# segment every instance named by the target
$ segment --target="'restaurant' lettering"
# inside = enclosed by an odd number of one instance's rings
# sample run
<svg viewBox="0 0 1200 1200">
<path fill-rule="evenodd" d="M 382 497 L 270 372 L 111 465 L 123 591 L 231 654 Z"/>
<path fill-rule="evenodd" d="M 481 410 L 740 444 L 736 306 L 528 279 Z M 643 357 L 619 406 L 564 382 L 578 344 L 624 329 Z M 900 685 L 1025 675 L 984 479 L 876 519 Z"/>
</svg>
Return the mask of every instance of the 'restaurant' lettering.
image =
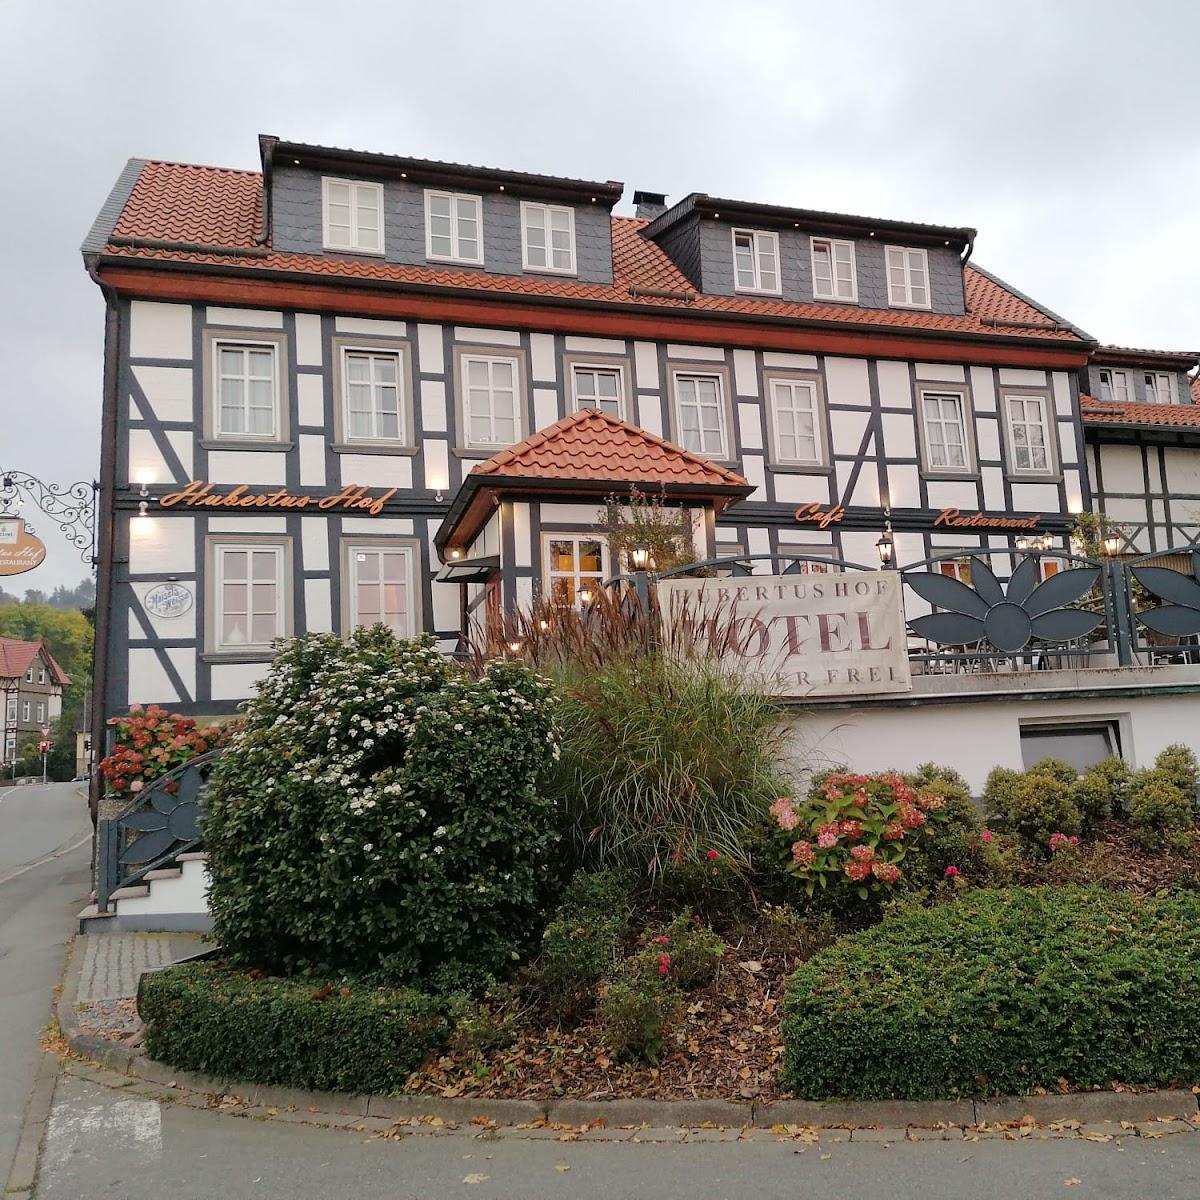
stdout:
<svg viewBox="0 0 1200 1200">
<path fill-rule="evenodd" d="M 323 510 L 347 510 L 366 513 L 372 516 L 380 515 L 386 503 L 398 491 L 395 487 L 378 496 L 370 496 L 368 488 L 351 484 L 344 487 L 341 492 L 321 497 L 297 496 L 281 488 L 271 492 L 252 493 L 246 484 L 237 485 L 228 492 L 216 494 L 210 482 L 191 481 L 180 491 L 166 494 L 159 498 L 159 507 L 170 508 L 182 503 L 186 507 L 257 509 L 303 509 L 314 507 Z"/>
<path fill-rule="evenodd" d="M 972 515 L 966 515 L 956 508 L 946 508 L 932 522 L 935 527 L 942 526 L 959 528 L 964 527 L 1014 529 L 1034 529 L 1041 523 L 1041 515 L 1037 514 L 1030 517 L 1014 517 L 996 516 L 978 512 Z"/>
</svg>

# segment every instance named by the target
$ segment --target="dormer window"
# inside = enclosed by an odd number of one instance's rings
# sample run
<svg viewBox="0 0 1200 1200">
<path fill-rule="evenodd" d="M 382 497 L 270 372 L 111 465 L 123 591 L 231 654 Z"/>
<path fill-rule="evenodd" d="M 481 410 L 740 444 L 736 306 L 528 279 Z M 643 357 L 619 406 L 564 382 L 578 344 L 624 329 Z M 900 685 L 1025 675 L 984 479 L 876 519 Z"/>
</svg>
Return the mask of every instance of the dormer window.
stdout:
<svg viewBox="0 0 1200 1200">
<path fill-rule="evenodd" d="M 383 253 L 383 190 L 381 184 L 330 178 L 323 178 L 322 183 L 323 209 L 323 244 L 325 249 L 356 253 L 379 254 Z"/>
<path fill-rule="evenodd" d="M 927 309 L 931 308 L 927 255 L 924 249 L 889 246 L 885 248 L 888 286 L 888 302 L 890 306 Z"/>
<path fill-rule="evenodd" d="M 776 295 L 780 294 L 780 271 L 778 235 L 771 232 L 736 229 L 732 230 L 735 277 L 735 289 L 739 292 L 755 292 Z"/>
<path fill-rule="evenodd" d="M 852 242 L 827 239 L 813 238 L 811 246 L 813 278 L 813 293 L 815 299 L 848 302 L 857 302 L 857 290 L 854 246 Z"/>
<path fill-rule="evenodd" d="M 1130 385 L 1129 376 L 1126 371 L 1107 368 L 1100 368 L 1099 373 L 1101 400 L 1127 403 L 1130 399 Z"/>
<path fill-rule="evenodd" d="M 570 207 L 522 202 L 523 264 L 525 270 L 572 274 L 576 272 L 574 213 Z"/>
<path fill-rule="evenodd" d="M 1170 372 L 1145 372 L 1144 380 L 1146 399 L 1147 403 L 1173 404 L 1175 400 L 1173 381 Z"/>
<path fill-rule="evenodd" d="M 427 257 L 432 260 L 456 262 L 472 265 L 483 265 L 482 217 L 480 196 L 438 191 L 426 191 L 426 211 Z"/>
</svg>

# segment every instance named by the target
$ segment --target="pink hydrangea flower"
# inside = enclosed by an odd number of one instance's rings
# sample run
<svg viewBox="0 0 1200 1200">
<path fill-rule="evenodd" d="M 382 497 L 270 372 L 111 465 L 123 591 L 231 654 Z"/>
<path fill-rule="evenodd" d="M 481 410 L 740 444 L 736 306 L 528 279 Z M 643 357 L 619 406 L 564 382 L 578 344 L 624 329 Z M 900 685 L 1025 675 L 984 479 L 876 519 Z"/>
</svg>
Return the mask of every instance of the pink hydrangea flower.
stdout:
<svg viewBox="0 0 1200 1200">
<path fill-rule="evenodd" d="M 895 883 L 899 879 L 900 873 L 899 867 L 895 864 L 879 862 L 872 863 L 872 871 L 876 878 L 882 882 L 890 884 Z"/>
<path fill-rule="evenodd" d="M 822 849 L 830 849 L 837 845 L 838 838 L 836 833 L 829 831 L 819 833 L 817 840 L 818 847 Z"/>
<path fill-rule="evenodd" d="M 791 799 L 784 796 L 775 800 L 770 807 L 770 811 L 777 824 L 782 830 L 790 832 L 799 824 L 800 819 L 794 810 Z"/>
<path fill-rule="evenodd" d="M 873 848 L 864 844 L 861 844 L 853 846 L 850 852 L 853 859 L 863 862 L 869 862 L 873 860 L 875 856 L 875 852 Z"/>
<path fill-rule="evenodd" d="M 798 841 L 792 845 L 792 859 L 794 863 L 803 866 L 809 866 L 815 861 L 815 852 L 811 844 L 806 841 Z"/>
<path fill-rule="evenodd" d="M 994 840 L 994 836 L 990 830 L 984 829 L 981 834 L 981 840 L 986 843 L 990 843 Z"/>
</svg>

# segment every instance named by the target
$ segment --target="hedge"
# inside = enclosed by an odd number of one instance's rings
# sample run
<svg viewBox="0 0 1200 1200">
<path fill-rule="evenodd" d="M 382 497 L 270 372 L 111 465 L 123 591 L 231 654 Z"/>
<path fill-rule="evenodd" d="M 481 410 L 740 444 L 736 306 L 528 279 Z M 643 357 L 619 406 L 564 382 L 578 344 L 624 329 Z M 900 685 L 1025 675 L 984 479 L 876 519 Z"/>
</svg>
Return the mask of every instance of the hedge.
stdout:
<svg viewBox="0 0 1200 1200">
<path fill-rule="evenodd" d="M 783 1078 L 786 1086 L 804 1098 L 924 1099 L 1110 1085 L 1113 1081 L 1157 1086 L 1200 1077 L 1200 894 L 1148 897 L 1082 889 L 979 889 L 939 908 L 904 910 L 874 928 L 844 938 L 800 967 L 789 980 L 785 1005 Z"/>
<path fill-rule="evenodd" d="M 195 962 L 143 975 L 137 1006 L 146 1027 L 145 1047 L 150 1056 L 178 1069 L 205 1073 L 222 1079 L 356 1093 L 397 1091 L 429 1053 L 445 1044 L 450 1028 L 445 1002 L 408 988 L 377 988 L 346 980 L 330 984 L 296 979 L 256 978 L 213 962 Z"/>
</svg>

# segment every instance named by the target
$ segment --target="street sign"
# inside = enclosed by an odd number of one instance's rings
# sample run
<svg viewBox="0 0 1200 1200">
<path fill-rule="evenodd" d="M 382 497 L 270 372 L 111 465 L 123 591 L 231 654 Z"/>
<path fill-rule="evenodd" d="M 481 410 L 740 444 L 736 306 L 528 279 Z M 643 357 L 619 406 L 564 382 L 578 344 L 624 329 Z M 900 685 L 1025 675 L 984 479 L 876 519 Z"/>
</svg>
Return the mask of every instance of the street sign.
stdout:
<svg viewBox="0 0 1200 1200">
<path fill-rule="evenodd" d="M 0 576 L 11 576 L 31 571 L 42 563 L 46 556 L 46 547 L 39 538 L 27 529 L 22 518 L 9 514 L 0 515 Z"/>
</svg>

